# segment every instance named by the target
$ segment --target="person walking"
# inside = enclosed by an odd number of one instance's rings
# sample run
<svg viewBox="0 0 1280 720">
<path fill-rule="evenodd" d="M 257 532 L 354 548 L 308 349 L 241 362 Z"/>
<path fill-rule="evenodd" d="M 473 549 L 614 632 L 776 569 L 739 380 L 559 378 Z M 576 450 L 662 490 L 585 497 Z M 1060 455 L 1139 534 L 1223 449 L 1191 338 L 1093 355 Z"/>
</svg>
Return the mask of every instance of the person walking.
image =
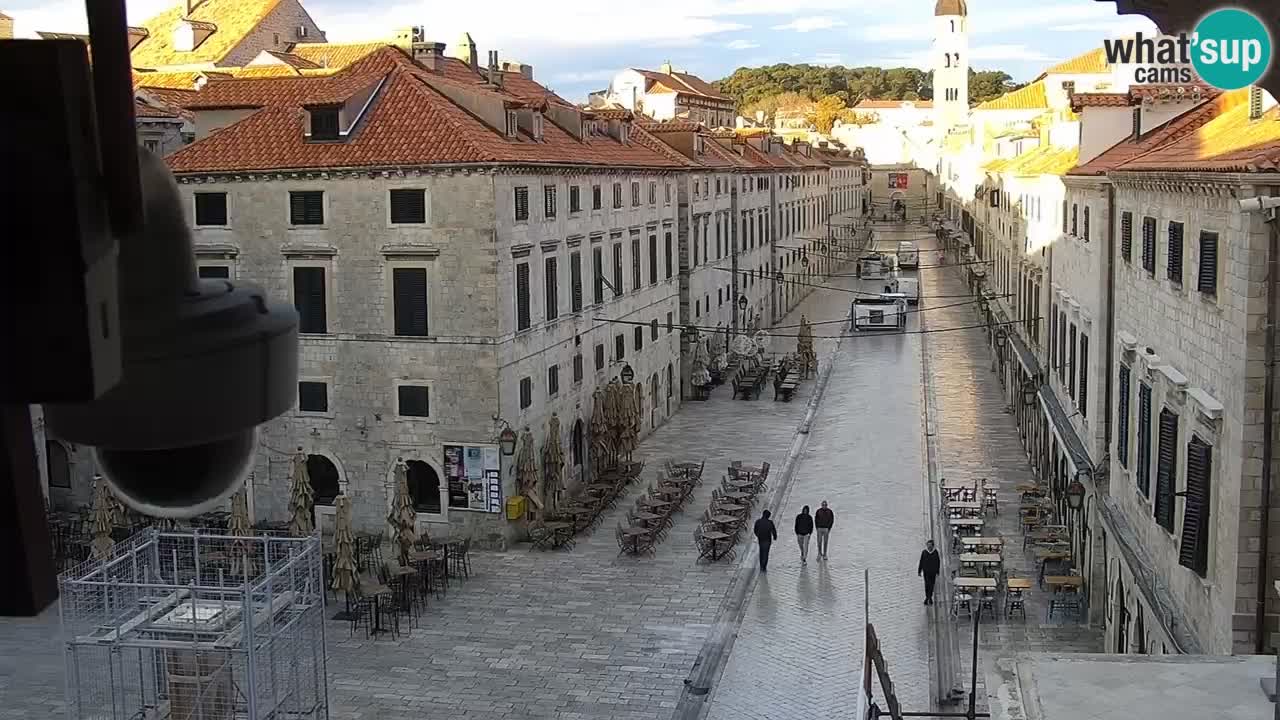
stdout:
<svg viewBox="0 0 1280 720">
<path fill-rule="evenodd" d="M 802 508 L 801 513 L 796 516 L 794 528 L 801 556 L 802 564 L 807 564 L 807 557 L 809 546 L 809 542 L 814 529 L 814 522 L 813 518 L 810 514 L 810 509 L 807 505 Z"/>
<path fill-rule="evenodd" d="M 822 501 L 820 507 L 814 515 L 814 523 L 816 527 L 818 560 L 823 560 L 828 558 L 828 551 L 829 535 L 834 522 L 834 513 L 828 506 L 827 501 Z"/>
<path fill-rule="evenodd" d="M 924 605 L 933 605 L 933 596 L 936 579 L 940 571 L 940 556 L 933 541 L 929 540 L 921 554 L 918 565 L 918 575 L 924 577 L 925 593 Z"/>
<path fill-rule="evenodd" d="M 767 572 L 769 554 L 772 542 L 777 539 L 777 531 L 773 522 L 770 518 L 771 514 L 769 510 L 764 510 L 759 519 L 755 522 L 753 531 L 759 543 L 759 562 L 761 572 Z"/>
</svg>

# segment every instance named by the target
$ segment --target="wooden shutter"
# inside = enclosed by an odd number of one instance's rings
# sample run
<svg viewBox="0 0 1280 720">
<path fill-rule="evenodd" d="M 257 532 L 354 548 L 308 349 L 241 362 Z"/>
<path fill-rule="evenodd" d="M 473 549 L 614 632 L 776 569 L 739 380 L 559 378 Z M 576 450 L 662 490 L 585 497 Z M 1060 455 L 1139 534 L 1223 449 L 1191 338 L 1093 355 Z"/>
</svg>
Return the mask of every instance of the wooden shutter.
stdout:
<svg viewBox="0 0 1280 720">
<path fill-rule="evenodd" d="M 1174 528 L 1174 496 L 1176 480 L 1176 467 L 1178 444 L 1178 415 L 1167 408 L 1160 411 L 1157 464 L 1157 479 L 1155 505 L 1155 518 L 1158 524 L 1171 533 Z"/>
<path fill-rule="evenodd" d="M 392 189 L 390 193 L 390 217 L 392 223 L 401 224 L 421 224 L 426 222 L 425 191 L 420 189 Z"/>
<path fill-rule="evenodd" d="M 422 268 L 394 268 L 393 273 L 393 290 L 395 335 L 401 336 L 424 337 L 428 335 L 428 322 L 427 313 L 428 307 L 426 270 Z"/>
<path fill-rule="evenodd" d="M 602 303 L 604 298 L 603 287 L 603 258 L 602 248 L 596 246 L 592 251 L 593 275 L 593 303 L 598 304 Z"/>
<path fill-rule="evenodd" d="M 327 332 L 325 269 L 321 267 L 294 267 L 294 292 L 295 306 L 300 316 L 299 333 L 322 334 Z"/>
<path fill-rule="evenodd" d="M 516 187 L 514 190 L 514 207 L 515 219 L 519 221 L 527 220 L 529 217 L 529 208 L 528 187 Z"/>
<path fill-rule="evenodd" d="M 200 226 L 225 226 L 227 222 L 227 194 L 220 192 L 215 193 L 194 193 L 195 209 L 195 225 Z"/>
<path fill-rule="evenodd" d="M 573 379 L 575 383 L 581 382 L 583 380 L 584 372 L 584 362 L 582 354 L 579 353 L 574 356 L 573 363 Z"/>
<path fill-rule="evenodd" d="M 1182 223 L 1170 222 L 1168 230 L 1167 277 L 1172 281 L 1180 285 L 1183 281 L 1183 235 L 1184 231 Z"/>
<path fill-rule="evenodd" d="M 557 195 L 555 186 L 544 186 L 544 214 L 546 218 L 552 218 L 556 217 L 557 211 Z"/>
<path fill-rule="evenodd" d="M 1197 288 L 1200 293 L 1216 296 L 1218 260 L 1218 234 L 1213 232 L 1202 231 L 1200 235 L 1198 276 L 1197 281 Z"/>
<path fill-rule="evenodd" d="M 548 368 L 548 386 L 547 391 L 549 396 L 554 396 L 558 394 L 559 385 L 558 376 L 558 365 L 553 365 Z"/>
<path fill-rule="evenodd" d="M 656 285 L 658 281 L 658 264 L 657 239 L 657 235 L 650 235 L 648 239 L 649 271 L 649 281 L 651 285 Z"/>
<path fill-rule="evenodd" d="M 1145 495 L 1150 496 L 1151 414 L 1151 387 L 1144 383 L 1140 383 L 1139 396 L 1138 426 L 1137 484 L 1139 489 Z"/>
<path fill-rule="evenodd" d="M 1069 396 L 1073 399 L 1077 398 L 1076 391 L 1077 359 L 1077 330 L 1076 326 L 1073 322 L 1069 327 L 1069 363 L 1066 368 Z"/>
<path fill-rule="evenodd" d="M 603 370 L 605 367 L 605 363 L 606 357 L 604 344 L 595 344 L 594 353 L 595 367 L 597 371 Z"/>
<path fill-rule="evenodd" d="M 573 252 L 570 257 L 571 263 L 571 311 L 576 313 L 582 310 L 583 306 L 583 288 L 582 265 L 580 252 Z"/>
<path fill-rule="evenodd" d="M 1049 367 L 1052 368 L 1056 366 L 1058 361 L 1057 354 L 1057 346 L 1055 341 L 1057 337 L 1057 317 L 1058 313 L 1057 304 L 1053 302 L 1051 309 L 1049 332 Z"/>
<path fill-rule="evenodd" d="M 516 270 L 517 331 L 528 329 L 531 325 L 530 308 L 529 263 L 519 263 Z"/>
<path fill-rule="evenodd" d="M 1090 239 L 1090 207 L 1086 205 L 1083 210 L 1083 225 L 1082 230 L 1083 240 L 1087 243 Z"/>
<path fill-rule="evenodd" d="M 1081 333 L 1080 338 L 1080 350 L 1078 380 L 1078 391 L 1077 406 L 1082 418 L 1088 418 L 1088 387 L 1089 365 L 1088 357 L 1089 349 L 1089 338 L 1087 334 Z"/>
<path fill-rule="evenodd" d="M 1079 236 L 1078 217 L 1078 204 L 1071 204 L 1071 235 L 1075 236 Z"/>
<path fill-rule="evenodd" d="M 544 263 L 545 316 L 548 321 L 558 318 L 558 262 L 556 257 L 547 257 Z"/>
<path fill-rule="evenodd" d="M 322 225 L 324 221 L 323 191 L 290 191 L 290 222 L 294 225 Z"/>
<path fill-rule="evenodd" d="M 429 390 L 428 386 L 402 385 L 398 388 L 398 415 L 406 417 L 429 417 Z"/>
<path fill-rule="evenodd" d="M 633 329 L 634 341 L 634 348 L 638 353 L 643 349 L 644 339 L 644 328 L 638 326 Z"/>
<path fill-rule="evenodd" d="M 520 393 L 520 409 L 528 408 L 532 403 L 532 381 L 530 377 L 521 378 L 519 389 Z"/>
<path fill-rule="evenodd" d="M 664 248 L 665 274 L 665 279 L 670 279 L 673 274 L 673 251 L 672 232 L 666 232 L 664 236 L 665 250 Z"/>
<path fill-rule="evenodd" d="M 201 279 L 230 279 L 230 267 L 227 265 L 203 265 L 198 267 L 198 277 Z"/>
<path fill-rule="evenodd" d="M 613 260 L 614 264 L 613 273 L 613 291 L 615 297 L 623 295 L 623 264 L 622 247 L 621 243 L 614 243 L 613 250 Z"/>
<path fill-rule="evenodd" d="M 1156 238 L 1156 219 L 1149 217 L 1144 217 L 1143 222 L 1142 236 L 1143 246 L 1142 266 L 1149 273 L 1154 273 L 1155 266 Z"/>
<path fill-rule="evenodd" d="M 1065 312 L 1061 312 L 1059 316 L 1058 326 L 1059 334 L 1058 338 L 1059 346 L 1058 359 L 1059 363 L 1057 367 L 1059 380 L 1060 382 L 1065 384 L 1067 361 L 1067 324 Z"/>
<path fill-rule="evenodd" d="M 305 412 L 328 412 L 327 384 L 323 382 L 307 381 L 298 382 L 299 397 L 298 410 Z"/>
<path fill-rule="evenodd" d="M 1121 257 L 1126 262 L 1131 262 L 1133 226 L 1133 217 L 1131 212 L 1125 211 L 1121 217 Z"/>
<path fill-rule="evenodd" d="M 1119 393 L 1117 413 L 1117 456 L 1121 467 L 1128 468 L 1129 433 L 1131 380 L 1129 366 L 1121 365 L 1119 369 Z"/>
<path fill-rule="evenodd" d="M 1187 487 L 1185 497 L 1183 522 L 1179 552 L 1179 563 L 1203 577 L 1207 574 L 1208 552 L 1211 531 L 1210 518 L 1210 483 L 1212 464 L 1212 448 L 1194 435 L 1187 445 Z"/>
</svg>

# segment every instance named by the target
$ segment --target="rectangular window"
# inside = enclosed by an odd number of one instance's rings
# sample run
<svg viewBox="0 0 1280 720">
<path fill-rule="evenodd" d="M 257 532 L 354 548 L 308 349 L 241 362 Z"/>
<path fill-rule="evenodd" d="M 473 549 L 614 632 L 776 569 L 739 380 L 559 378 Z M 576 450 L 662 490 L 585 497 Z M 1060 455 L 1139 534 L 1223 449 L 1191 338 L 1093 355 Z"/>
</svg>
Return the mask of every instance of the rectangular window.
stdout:
<svg viewBox="0 0 1280 720">
<path fill-rule="evenodd" d="M 623 192 L 621 183 L 613 183 L 613 209 L 619 209 L 623 207 Z"/>
<path fill-rule="evenodd" d="M 657 238 L 656 234 L 651 234 L 648 239 L 648 243 L 649 281 L 651 285 L 657 285 L 659 274 L 657 242 Z"/>
<path fill-rule="evenodd" d="M 621 296 L 623 289 L 623 265 L 622 246 L 620 242 L 613 243 L 613 292 L 615 297 Z"/>
<path fill-rule="evenodd" d="M 624 359 L 626 354 L 625 347 L 625 336 L 621 333 L 615 334 L 615 354 L 614 361 L 620 361 Z"/>
<path fill-rule="evenodd" d="M 1117 418 L 1117 458 L 1122 468 L 1128 468 L 1129 433 L 1130 419 L 1131 372 L 1129 367 L 1125 365 L 1120 365 L 1119 370 Z"/>
<path fill-rule="evenodd" d="M 1068 201 L 1064 199 L 1062 206 L 1062 231 L 1065 235 L 1069 230 L 1068 223 L 1069 222 L 1068 215 Z"/>
<path fill-rule="evenodd" d="M 570 213 L 572 214 L 581 212 L 580 186 L 576 185 L 572 185 L 569 189 L 569 197 Z"/>
<path fill-rule="evenodd" d="M 634 207 L 638 207 L 641 203 L 641 191 L 639 182 L 633 181 L 631 184 L 631 205 Z"/>
<path fill-rule="evenodd" d="M 1073 203 L 1071 206 L 1071 235 L 1078 236 L 1078 205 Z"/>
<path fill-rule="evenodd" d="M 390 215 L 390 221 L 394 224 L 426 224 L 426 194 L 424 189 L 393 189 L 389 191 Z"/>
<path fill-rule="evenodd" d="M 1150 495 L 1151 425 L 1151 411 L 1152 395 L 1150 386 L 1140 382 L 1139 387 L 1139 398 L 1137 440 L 1136 479 L 1139 490 L 1145 495 Z"/>
<path fill-rule="evenodd" d="M 295 306 L 300 316 L 299 332 L 307 334 L 323 334 L 327 332 L 327 299 L 325 267 L 293 267 Z"/>
<path fill-rule="evenodd" d="M 1058 356 L 1056 339 L 1057 337 L 1057 324 L 1058 306 L 1054 302 L 1051 307 L 1051 312 L 1049 320 L 1049 368 L 1055 368 L 1058 362 Z"/>
<path fill-rule="evenodd" d="M 314 141 L 325 141 L 338 140 L 341 134 L 340 125 L 340 110 L 335 107 L 311 108 L 308 113 L 310 118 L 310 139 Z"/>
<path fill-rule="evenodd" d="M 1076 339 L 1077 341 L 1077 329 L 1075 324 L 1071 323 L 1069 327 L 1069 363 L 1066 369 L 1068 377 L 1068 393 L 1071 398 L 1076 399 L 1076 384 L 1077 352 Z"/>
<path fill-rule="evenodd" d="M 664 251 L 665 273 L 665 279 L 670 279 L 673 274 L 673 240 L 671 231 L 667 231 L 664 235 Z"/>
<path fill-rule="evenodd" d="M 581 311 L 583 307 L 583 284 L 581 254 L 578 250 L 570 254 L 571 267 L 570 265 L 571 277 L 571 312 L 576 313 Z"/>
<path fill-rule="evenodd" d="M 1193 434 L 1187 445 L 1187 472 L 1183 522 L 1179 550 L 1179 563 L 1204 578 L 1207 574 L 1208 560 L 1208 548 L 1212 531 L 1210 521 L 1210 489 L 1212 469 L 1212 447 Z"/>
<path fill-rule="evenodd" d="M 230 279 L 230 265 L 202 265 L 198 267 L 198 277 L 201 279 Z"/>
<path fill-rule="evenodd" d="M 430 417 L 429 392 L 429 387 L 420 385 L 401 385 L 397 388 L 398 402 L 398 415 L 402 417 Z"/>
<path fill-rule="evenodd" d="M 298 384 L 298 410 L 302 412 L 314 412 L 323 413 L 328 412 L 328 393 L 327 382 L 301 381 Z"/>
<path fill-rule="evenodd" d="M 546 219 L 552 219 L 556 217 L 557 211 L 557 188 L 551 184 L 544 187 L 544 215 Z"/>
<path fill-rule="evenodd" d="M 1183 224 L 1179 222 L 1170 222 L 1168 226 L 1167 269 L 1167 276 L 1170 281 L 1181 286 L 1183 282 L 1183 250 L 1184 228 Z"/>
<path fill-rule="evenodd" d="M 592 254 L 593 276 L 593 304 L 599 304 L 603 303 L 604 297 L 604 284 L 603 253 L 601 247 L 592 247 Z"/>
<path fill-rule="evenodd" d="M 642 281 L 641 250 L 641 242 L 640 237 L 636 236 L 631 238 L 631 252 L 632 272 L 633 290 L 640 290 Z"/>
<path fill-rule="evenodd" d="M 1142 267 L 1150 275 L 1154 276 L 1155 266 L 1156 244 L 1156 222 L 1155 218 L 1149 217 L 1144 217 L 1142 231 Z"/>
<path fill-rule="evenodd" d="M 598 210 L 602 208 L 602 190 L 600 185 L 597 184 L 592 186 L 592 210 Z"/>
<path fill-rule="evenodd" d="M 559 386 L 559 370 L 558 365 L 553 365 L 549 367 L 547 372 L 548 382 L 547 392 L 549 397 L 553 397 L 558 394 Z"/>
<path fill-rule="evenodd" d="M 295 225 L 323 225 L 325 220 L 324 205 L 324 193 L 320 191 L 290 191 L 289 195 L 290 201 L 290 224 Z"/>
<path fill-rule="evenodd" d="M 603 343 L 599 343 L 594 346 L 594 359 L 596 371 L 602 371 L 605 367 L 606 358 L 605 347 Z"/>
<path fill-rule="evenodd" d="M 544 261 L 544 289 L 546 308 L 545 306 L 546 321 L 555 320 L 558 316 L 558 262 L 556 257 L 547 257 Z"/>
<path fill-rule="evenodd" d="M 1059 343 L 1058 362 L 1057 370 L 1060 383 L 1065 384 L 1067 361 L 1067 324 L 1065 312 L 1060 312 L 1059 317 L 1058 328 L 1059 332 L 1058 343 Z"/>
<path fill-rule="evenodd" d="M 528 409 L 532 404 L 532 379 L 529 377 L 525 377 L 520 380 L 519 386 L 520 400 L 520 409 Z"/>
<path fill-rule="evenodd" d="M 1090 240 L 1090 208 L 1086 205 L 1083 210 L 1083 221 L 1082 234 L 1084 242 L 1088 243 Z"/>
<path fill-rule="evenodd" d="M 656 318 L 651 321 L 650 328 L 650 341 L 657 341 L 659 334 L 659 323 Z"/>
<path fill-rule="evenodd" d="M 634 347 L 637 353 L 643 349 L 644 341 L 644 327 L 636 326 L 633 331 L 634 339 Z"/>
<path fill-rule="evenodd" d="M 1171 534 L 1174 530 L 1174 515 L 1177 472 L 1178 432 L 1179 416 L 1168 408 L 1163 408 L 1160 413 L 1157 455 L 1155 511 L 1154 515 L 1158 524 Z"/>
<path fill-rule="evenodd" d="M 666 314 L 666 326 L 668 334 L 672 333 L 674 329 L 673 321 L 674 315 L 671 311 Z"/>
<path fill-rule="evenodd" d="M 669 205 L 671 202 L 671 183 L 664 183 L 664 204 Z"/>
<path fill-rule="evenodd" d="M 530 283 L 529 266 L 527 262 L 516 265 L 516 300 L 517 322 L 517 332 L 529 329 L 531 325 L 530 294 Z"/>
<path fill-rule="evenodd" d="M 522 186 L 514 188 L 514 216 L 516 221 L 527 221 L 529 218 L 529 200 L 527 187 Z"/>
<path fill-rule="evenodd" d="M 1133 217 L 1131 212 L 1126 211 L 1121 214 L 1121 257 L 1124 262 L 1131 263 L 1132 253 Z"/>
<path fill-rule="evenodd" d="M 227 194 L 223 192 L 198 192 L 194 194 L 195 216 L 195 226 L 227 226 Z"/>
<path fill-rule="evenodd" d="M 657 201 L 657 182 L 650 182 L 648 188 L 648 201 L 650 205 L 656 205 Z"/>
<path fill-rule="evenodd" d="M 695 218 L 692 227 L 692 255 L 691 268 L 696 268 L 699 260 L 699 232 L 702 226 L 702 222 Z"/>
<path fill-rule="evenodd" d="M 1077 407 L 1081 417 L 1087 419 L 1088 415 L 1088 409 L 1089 349 L 1089 336 L 1082 332 L 1080 336 L 1080 340 Z"/>
<path fill-rule="evenodd" d="M 1218 257 L 1218 233 L 1202 230 L 1199 240 L 1199 257 L 1197 281 L 1197 288 L 1200 293 L 1216 297 Z"/>
<path fill-rule="evenodd" d="M 584 360 L 581 353 L 577 353 L 573 359 L 573 382 L 578 383 L 582 382 L 584 375 Z"/>
<path fill-rule="evenodd" d="M 427 276 L 425 268 L 394 268 L 392 272 L 393 288 L 393 302 L 394 334 L 398 336 L 427 337 L 428 333 L 428 313 Z"/>
</svg>

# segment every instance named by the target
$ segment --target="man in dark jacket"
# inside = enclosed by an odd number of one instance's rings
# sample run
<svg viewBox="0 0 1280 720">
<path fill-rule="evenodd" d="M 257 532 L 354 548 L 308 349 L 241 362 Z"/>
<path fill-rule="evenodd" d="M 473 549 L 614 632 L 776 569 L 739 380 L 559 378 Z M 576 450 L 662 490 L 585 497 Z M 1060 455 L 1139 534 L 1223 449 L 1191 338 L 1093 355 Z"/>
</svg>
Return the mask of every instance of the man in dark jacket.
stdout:
<svg viewBox="0 0 1280 720">
<path fill-rule="evenodd" d="M 826 559 L 828 555 L 829 534 L 834 522 L 834 513 L 828 506 L 827 501 L 822 501 L 820 507 L 816 512 L 814 516 L 814 523 L 816 527 L 818 560 Z"/>
<path fill-rule="evenodd" d="M 918 565 L 918 575 L 923 576 L 925 587 L 925 605 L 933 605 L 933 596 L 936 579 L 940 571 L 940 556 L 931 539 L 921 553 Z"/>
<path fill-rule="evenodd" d="M 803 508 L 800 514 L 796 516 L 794 528 L 802 560 L 802 564 L 807 564 L 807 556 L 809 545 L 809 541 L 814 529 L 814 522 L 813 518 L 810 514 L 810 508 L 806 504 Z"/>
<path fill-rule="evenodd" d="M 754 533 L 759 543 L 759 560 L 761 572 L 767 572 L 769 554 L 772 542 L 778 538 L 776 528 L 770 517 L 770 511 L 764 510 L 761 516 L 754 524 Z"/>
</svg>

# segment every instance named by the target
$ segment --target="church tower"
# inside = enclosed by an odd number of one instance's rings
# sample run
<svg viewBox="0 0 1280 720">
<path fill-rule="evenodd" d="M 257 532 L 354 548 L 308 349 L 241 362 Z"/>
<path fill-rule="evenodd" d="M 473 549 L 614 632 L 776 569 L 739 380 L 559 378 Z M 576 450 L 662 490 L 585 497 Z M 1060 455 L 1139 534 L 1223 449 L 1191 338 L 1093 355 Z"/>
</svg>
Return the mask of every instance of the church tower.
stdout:
<svg viewBox="0 0 1280 720">
<path fill-rule="evenodd" d="M 935 7 L 933 52 L 933 113 L 935 125 L 944 131 L 967 121 L 969 109 L 968 96 L 969 65 L 968 50 L 968 24 L 966 0 L 937 0 Z"/>
</svg>

